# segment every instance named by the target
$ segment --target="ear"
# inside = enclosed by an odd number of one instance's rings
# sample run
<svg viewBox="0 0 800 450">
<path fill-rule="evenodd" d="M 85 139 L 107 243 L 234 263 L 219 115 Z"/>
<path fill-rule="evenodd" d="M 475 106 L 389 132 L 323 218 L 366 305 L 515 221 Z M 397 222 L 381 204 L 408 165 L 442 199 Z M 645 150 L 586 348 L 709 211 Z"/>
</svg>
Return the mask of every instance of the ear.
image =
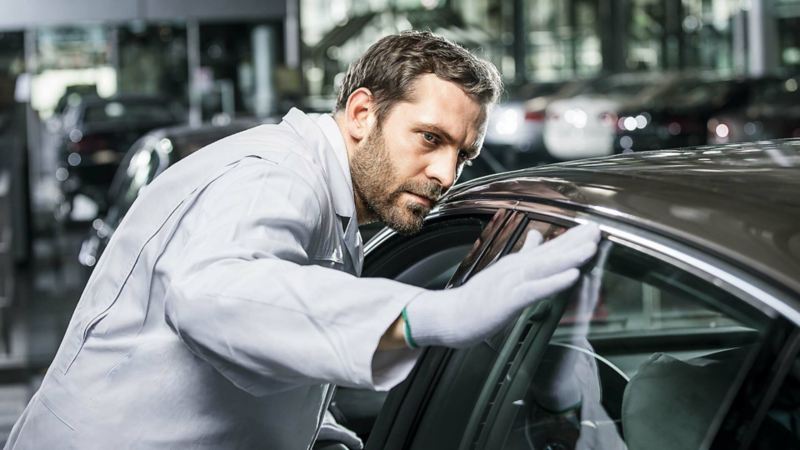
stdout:
<svg viewBox="0 0 800 450">
<path fill-rule="evenodd" d="M 368 136 L 374 120 L 374 102 L 371 92 L 365 88 L 359 88 L 351 94 L 348 100 L 345 112 L 345 122 L 347 131 L 355 141 L 359 141 Z"/>
</svg>

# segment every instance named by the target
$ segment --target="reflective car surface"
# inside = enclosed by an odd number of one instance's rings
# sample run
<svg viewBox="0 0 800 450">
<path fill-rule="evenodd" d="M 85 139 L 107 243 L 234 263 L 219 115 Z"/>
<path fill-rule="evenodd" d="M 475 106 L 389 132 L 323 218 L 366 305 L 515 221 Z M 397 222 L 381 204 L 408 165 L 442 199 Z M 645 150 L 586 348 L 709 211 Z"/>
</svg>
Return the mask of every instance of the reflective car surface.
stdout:
<svg viewBox="0 0 800 450">
<path fill-rule="evenodd" d="M 498 335 L 471 349 L 427 348 L 409 379 L 386 396 L 340 389 L 332 409 L 341 421 L 368 439 L 366 449 L 601 449 L 800 448 L 800 377 L 797 372 L 800 343 L 800 185 L 800 139 L 622 155 L 552 165 L 484 178 L 455 188 L 428 219 L 422 233 L 407 238 L 385 230 L 366 246 L 365 276 L 387 277 L 434 289 L 456 288 L 504 255 L 518 251 L 529 229 L 539 230 L 547 240 L 582 222 L 599 223 L 604 235 L 597 257 L 583 268 L 581 281 L 572 289 L 535 304 Z"/>
</svg>

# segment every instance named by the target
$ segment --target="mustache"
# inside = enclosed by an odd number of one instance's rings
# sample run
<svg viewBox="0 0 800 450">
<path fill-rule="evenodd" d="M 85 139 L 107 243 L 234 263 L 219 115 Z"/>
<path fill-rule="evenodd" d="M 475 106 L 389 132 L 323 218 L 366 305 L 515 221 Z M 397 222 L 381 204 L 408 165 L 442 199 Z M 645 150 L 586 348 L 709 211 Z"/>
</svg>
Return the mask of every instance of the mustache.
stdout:
<svg viewBox="0 0 800 450">
<path fill-rule="evenodd" d="M 408 192 L 429 199 L 431 202 L 431 207 L 435 206 L 438 202 L 438 201 L 446 191 L 440 184 L 432 181 L 426 181 L 413 180 L 405 183 L 398 188 L 395 195 L 399 196 L 403 192 Z"/>
</svg>

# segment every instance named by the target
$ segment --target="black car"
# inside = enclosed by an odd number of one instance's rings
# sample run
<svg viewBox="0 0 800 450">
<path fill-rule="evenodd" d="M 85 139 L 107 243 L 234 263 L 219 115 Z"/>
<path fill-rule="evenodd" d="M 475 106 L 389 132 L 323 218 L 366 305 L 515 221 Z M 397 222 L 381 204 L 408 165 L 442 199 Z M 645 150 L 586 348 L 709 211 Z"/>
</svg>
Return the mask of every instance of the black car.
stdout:
<svg viewBox="0 0 800 450">
<path fill-rule="evenodd" d="M 503 256 L 518 251 L 529 229 L 537 229 L 547 240 L 580 223 L 596 222 L 604 232 L 597 257 L 583 268 L 583 279 L 572 289 L 537 303 L 492 339 L 470 349 L 426 348 L 409 378 L 387 395 L 339 388 L 332 409 L 340 422 L 367 438 L 366 450 L 431 449 L 689 449 L 800 448 L 800 195 L 800 140 L 617 155 L 501 174 L 461 185 L 447 196 L 419 234 L 408 237 L 385 230 L 366 246 L 364 276 L 390 278 L 433 289 L 456 288 Z M 560 412 L 546 406 L 565 386 L 580 394 L 579 402 Z"/>
<path fill-rule="evenodd" d="M 254 119 L 236 119 L 224 125 L 205 124 L 198 127 L 186 125 L 164 128 L 151 131 L 134 143 L 126 155 L 109 189 L 107 201 L 109 208 L 93 221 L 89 236 L 83 243 L 79 255 L 79 262 L 85 267 L 93 267 L 107 245 L 113 233 L 137 197 L 140 191 L 171 165 L 203 147 L 228 136 L 264 123 L 275 123 L 274 119 L 261 120 Z"/>
<path fill-rule="evenodd" d="M 617 124 L 617 134 L 614 141 L 615 152 L 663 149 L 702 145 L 707 143 L 707 125 L 711 117 L 725 110 L 742 107 L 751 103 L 754 92 L 763 84 L 773 82 L 773 79 L 719 79 L 714 76 L 687 76 L 652 100 L 649 105 L 644 105 L 631 109 L 620 111 Z"/>
<path fill-rule="evenodd" d="M 709 144 L 732 143 L 798 137 L 800 137 L 800 77 L 781 79 L 762 84 L 755 89 L 752 100 L 747 106 L 728 111 L 724 111 L 713 117 L 708 121 L 708 140 Z"/>
<path fill-rule="evenodd" d="M 107 98 L 83 96 L 77 105 L 68 107 L 62 117 L 61 146 L 59 152 L 59 168 L 56 174 L 61 184 L 66 207 L 59 208 L 60 215 L 69 217 L 72 200 L 77 193 L 82 193 L 97 203 L 101 202 L 126 152 L 135 141 L 150 130 L 178 124 L 185 120 L 184 112 L 180 104 L 153 97 L 133 96 L 118 96 Z"/>
</svg>

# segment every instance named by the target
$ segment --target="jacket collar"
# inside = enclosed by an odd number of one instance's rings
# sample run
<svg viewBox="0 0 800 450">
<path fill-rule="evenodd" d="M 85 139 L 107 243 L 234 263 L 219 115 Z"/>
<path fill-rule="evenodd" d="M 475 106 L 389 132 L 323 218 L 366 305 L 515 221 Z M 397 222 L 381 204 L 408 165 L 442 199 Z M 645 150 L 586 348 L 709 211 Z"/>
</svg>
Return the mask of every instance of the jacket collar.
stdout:
<svg viewBox="0 0 800 450">
<path fill-rule="evenodd" d="M 345 142 L 333 118 L 327 114 L 322 115 L 316 122 L 307 115 L 296 108 L 292 108 L 283 118 L 302 138 L 309 146 L 315 159 L 322 167 L 328 179 L 335 210 L 337 215 L 350 219 L 355 219 L 355 203 Z"/>
<path fill-rule="evenodd" d="M 337 125 L 331 116 L 327 114 L 321 115 L 316 122 L 300 110 L 293 108 L 282 119 L 291 126 L 308 145 L 312 151 L 313 157 L 322 167 L 330 187 L 330 194 L 333 200 L 335 212 L 341 221 L 344 241 L 351 260 L 353 274 L 360 276 L 363 265 L 363 246 L 357 223 L 354 194 L 345 142 Z"/>
</svg>

